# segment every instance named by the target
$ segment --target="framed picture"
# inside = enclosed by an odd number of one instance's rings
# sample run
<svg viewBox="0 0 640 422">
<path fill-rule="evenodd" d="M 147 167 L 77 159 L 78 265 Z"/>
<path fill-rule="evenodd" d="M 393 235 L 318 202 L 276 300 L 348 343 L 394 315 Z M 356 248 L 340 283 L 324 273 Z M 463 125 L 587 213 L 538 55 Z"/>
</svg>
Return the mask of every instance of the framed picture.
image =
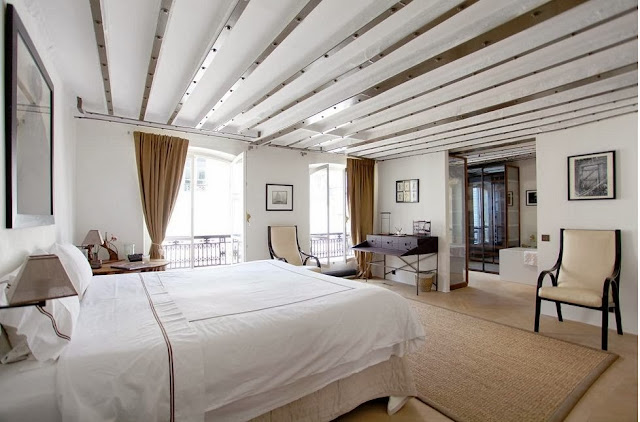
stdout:
<svg viewBox="0 0 640 422">
<path fill-rule="evenodd" d="M 513 206 L 513 191 L 508 191 L 507 194 L 507 205 L 509 206 Z"/>
<path fill-rule="evenodd" d="M 568 157 L 568 200 L 615 199 L 615 151 L 607 151 L 596 153 L 572 156 Z"/>
<path fill-rule="evenodd" d="M 537 206 L 537 190 L 527 190 L 526 193 L 526 205 L 529 206 Z"/>
<path fill-rule="evenodd" d="M 415 203 L 419 202 L 419 179 L 410 179 L 406 180 L 402 180 L 396 181 L 396 203 Z"/>
<path fill-rule="evenodd" d="M 266 184 L 266 211 L 293 211 L 293 185 L 270 184 Z"/>
</svg>

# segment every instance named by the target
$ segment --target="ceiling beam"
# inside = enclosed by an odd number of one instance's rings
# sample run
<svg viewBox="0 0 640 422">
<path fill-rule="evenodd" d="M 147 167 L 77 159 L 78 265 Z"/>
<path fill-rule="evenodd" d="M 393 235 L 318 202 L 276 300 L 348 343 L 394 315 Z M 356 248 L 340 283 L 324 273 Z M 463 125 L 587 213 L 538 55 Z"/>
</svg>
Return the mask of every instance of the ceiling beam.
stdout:
<svg viewBox="0 0 640 422">
<path fill-rule="evenodd" d="M 543 96 L 491 111 L 482 112 L 478 114 L 455 115 L 442 119 L 438 116 L 434 116 L 436 124 L 428 128 L 409 134 L 347 148 L 347 154 L 362 153 L 370 153 L 382 151 L 393 146 L 401 146 L 410 145 L 429 136 L 458 129 L 462 129 L 489 122 L 506 119 L 512 116 L 521 115 L 599 95 L 631 87 L 636 86 L 638 77 L 637 71 L 631 71 L 620 75 L 604 78 L 592 83 L 557 92 L 552 95 Z"/>
<path fill-rule="evenodd" d="M 376 86 L 380 83 L 429 59 L 437 59 L 438 55 L 458 45 L 475 38 L 547 2 L 540 0 L 507 2 L 489 0 L 476 3 L 433 28 L 357 74 L 357 78 L 353 76 L 333 85 L 320 93 L 281 113 L 257 128 L 269 135 L 260 139 L 257 143 L 265 143 L 271 140 L 269 136 L 278 136 L 285 130 L 295 130 L 301 122 L 298 117 L 307 118 L 344 100 Z"/>
<path fill-rule="evenodd" d="M 152 86 L 159 57 L 171 10 L 173 4 L 173 0 L 161 0 L 155 32 L 146 76 L 145 86 L 141 103 L 139 116 L 139 120 L 144 120 L 146 114 L 148 102 Z"/>
<path fill-rule="evenodd" d="M 255 70 L 276 48 L 315 8 L 322 0 L 309 0 L 305 6 L 273 40 L 245 71 L 240 77 L 208 112 L 204 115 L 196 126 L 196 128 L 201 128 L 220 105 L 230 97 L 244 82 Z M 226 124 L 220 126 L 216 129 L 225 127 Z"/>
<path fill-rule="evenodd" d="M 202 77 L 227 38 L 230 32 L 237 22 L 250 1 L 248 0 L 238 0 L 229 17 L 217 37 L 213 38 L 204 55 L 199 65 L 189 80 L 181 98 L 176 105 L 167 122 L 170 126 L 174 122 L 183 105 L 187 102 L 191 94 Z"/>
<path fill-rule="evenodd" d="M 399 154 L 392 154 L 379 159 L 377 161 L 383 161 L 433 153 L 443 151 L 449 151 L 454 154 L 457 150 L 463 150 L 472 146 L 484 146 L 499 145 L 526 139 L 541 134 L 579 126 L 590 123 L 631 113 L 637 113 L 637 104 L 599 113 L 591 114 L 573 119 L 568 119 L 565 121 L 552 123 L 547 125 L 522 130 L 488 137 L 487 138 L 453 142 L 442 145 L 436 145 L 418 149 Z"/>
<path fill-rule="evenodd" d="M 418 140 L 406 143 L 396 143 L 387 147 L 364 151 L 357 155 L 373 158 L 380 155 L 388 154 L 388 151 L 402 152 L 411 150 L 417 145 L 424 145 L 429 142 L 461 135 L 465 135 L 480 134 L 501 128 L 513 128 L 519 125 L 545 118 L 549 118 L 567 113 L 576 112 L 583 109 L 591 107 L 604 105 L 637 98 L 637 86 L 635 86 L 606 94 L 592 97 L 584 99 L 561 104 L 536 111 L 481 124 L 474 125 L 459 129 L 441 132 L 427 137 L 422 137 Z"/>
<path fill-rule="evenodd" d="M 96 42 L 100 65 L 107 109 L 109 115 L 113 115 L 113 107 L 108 63 L 107 50 L 102 12 L 101 0 L 90 0 L 90 5 Z"/>
</svg>

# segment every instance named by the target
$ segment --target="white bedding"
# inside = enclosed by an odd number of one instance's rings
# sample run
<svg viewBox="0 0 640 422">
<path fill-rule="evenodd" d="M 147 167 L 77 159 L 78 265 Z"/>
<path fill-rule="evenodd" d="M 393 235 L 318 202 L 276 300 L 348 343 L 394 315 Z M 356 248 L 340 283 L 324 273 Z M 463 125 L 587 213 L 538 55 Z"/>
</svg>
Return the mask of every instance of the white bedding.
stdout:
<svg viewBox="0 0 640 422">
<path fill-rule="evenodd" d="M 166 343 L 142 286 L 142 280 L 149 290 L 173 348 L 176 420 L 203 420 L 205 412 L 208 420 L 235 420 L 248 419 L 309 394 L 336 380 L 388 359 L 392 355 L 401 356 L 419 346 L 424 339 L 423 328 L 403 298 L 385 289 L 359 282 L 329 277 L 277 261 L 259 261 L 234 266 L 181 272 L 164 272 L 97 277 L 86 293 L 74 338 L 58 363 L 58 395 L 64 420 L 168 420 L 169 374 Z"/>
</svg>

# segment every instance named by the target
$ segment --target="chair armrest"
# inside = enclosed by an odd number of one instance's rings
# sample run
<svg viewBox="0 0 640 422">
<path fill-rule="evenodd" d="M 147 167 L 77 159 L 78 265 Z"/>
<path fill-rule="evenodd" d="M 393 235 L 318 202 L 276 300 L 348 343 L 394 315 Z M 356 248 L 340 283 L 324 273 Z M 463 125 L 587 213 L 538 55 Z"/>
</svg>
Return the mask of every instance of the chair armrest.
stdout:
<svg viewBox="0 0 640 422">
<path fill-rule="evenodd" d="M 306 265 L 307 261 L 311 258 L 315 260 L 316 262 L 316 266 L 319 268 L 321 268 L 321 266 L 318 258 L 315 256 L 305 253 L 302 251 L 300 251 L 301 255 L 307 256 L 303 262 L 303 265 Z"/>
<path fill-rule="evenodd" d="M 547 275 L 551 278 L 551 282 L 553 286 L 557 286 L 557 281 L 555 276 L 553 273 L 557 268 L 556 269 L 555 267 L 548 270 L 545 270 L 540 273 L 538 279 L 537 283 L 537 287 L 538 289 L 542 287 L 542 284 L 546 275 Z"/>
<path fill-rule="evenodd" d="M 285 258 L 277 256 L 272 250 L 271 252 L 272 258 L 283 262 L 288 263 L 288 262 Z"/>
</svg>

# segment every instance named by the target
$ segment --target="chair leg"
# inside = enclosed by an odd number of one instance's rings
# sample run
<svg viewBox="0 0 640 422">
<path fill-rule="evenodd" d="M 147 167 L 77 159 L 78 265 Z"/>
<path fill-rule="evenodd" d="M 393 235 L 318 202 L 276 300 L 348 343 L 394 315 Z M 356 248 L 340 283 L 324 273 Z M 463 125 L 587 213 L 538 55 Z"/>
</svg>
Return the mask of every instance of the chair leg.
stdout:
<svg viewBox="0 0 640 422">
<path fill-rule="evenodd" d="M 613 290 L 613 295 L 615 307 L 615 316 L 616 320 L 617 332 L 620 335 L 624 334 L 623 333 L 621 321 L 621 316 L 619 300 L 619 292 L 617 286 L 615 286 Z"/>
<path fill-rule="evenodd" d="M 607 339 L 608 333 L 608 317 L 609 311 L 607 306 L 605 306 L 602 310 L 602 350 L 607 350 L 608 342 L 607 343 L 608 337 Z"/>
<path fill-rule="evenodd" d="M 561 322 L 563 322 L 562 314 L 561 309 L 561 304 L 558 302 L 556 302 L 556 307 L 558 319 Z"/>
<path fill-rule="evenodd" d="M 535 315 L 534 332 L 539 332 L 539 323 L 540 315 L 541 301 L 540 297 L 536 296 L 536 304 Z"/>
</svg>

